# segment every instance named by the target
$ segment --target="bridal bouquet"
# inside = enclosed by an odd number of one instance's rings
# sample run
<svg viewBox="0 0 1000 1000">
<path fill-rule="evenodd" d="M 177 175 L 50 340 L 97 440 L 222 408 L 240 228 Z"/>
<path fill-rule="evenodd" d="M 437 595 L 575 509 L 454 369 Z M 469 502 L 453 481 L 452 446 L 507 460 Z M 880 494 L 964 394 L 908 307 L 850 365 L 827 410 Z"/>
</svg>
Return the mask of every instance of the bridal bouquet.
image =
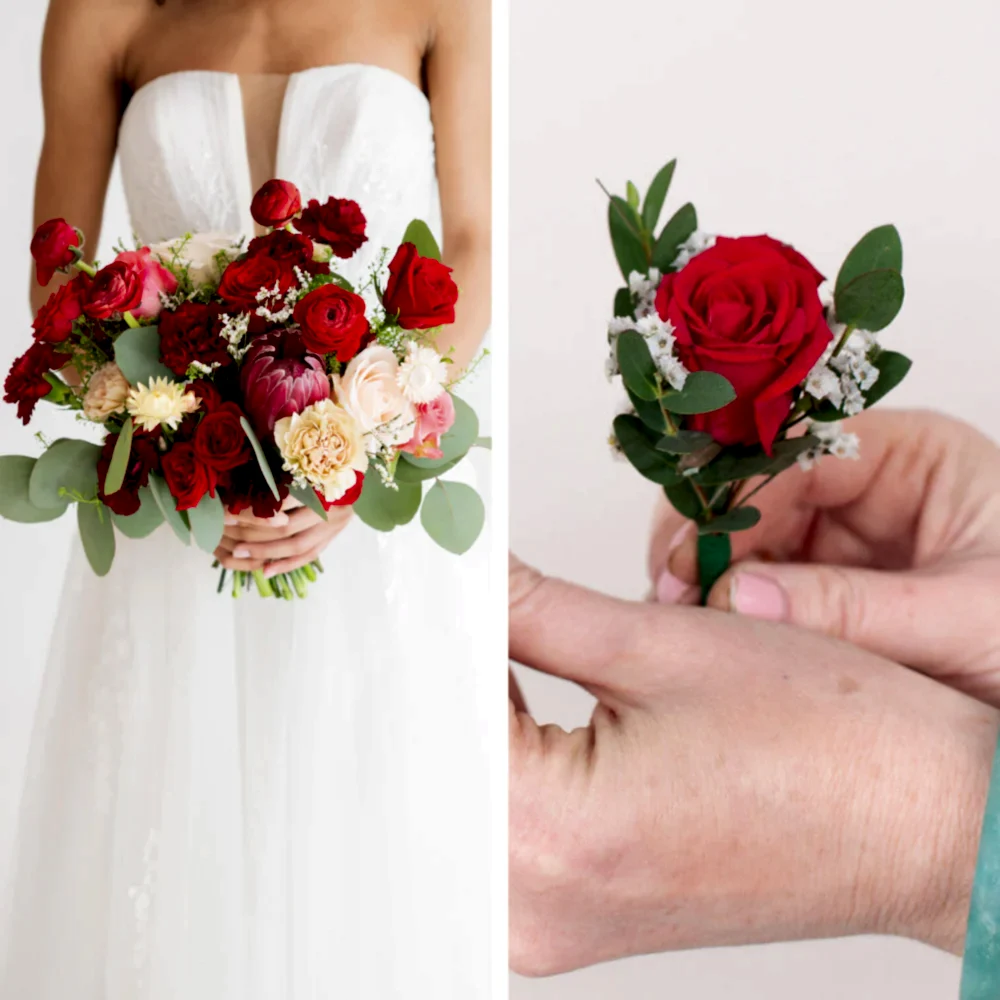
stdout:
<svg viewBox="0 0 1000 1000">
<path fill-rule="evenodd" d="M 769 236 L 709 237 L 699 231 L 694 205 L 685 204 L 656 232 L 676 164 L 674 160 L 658 173 L 643 200 L 631 182 L 625 198 L 608 196 L 611 242 L 627 286 L 618 290 L 609 327 L 608 377 L 622 377 L 630 408 L 615 419 L 612 444 L 642 475 L 663 487 L 671 504 L 698 527 L 700 576 L 704 596 L 731 563 L 730 534 L 756 526 L 762 515 L 749 502 L 758 491 L 796 463 L 807 467 L 822 456 L 857 457 L 858 437 L 843 431 L 839 422 L 877 403 L 905 377 L 912 363 L 903 355 L 882 348 L 877 335 L 894 320 L 903 303 L 902 246 L 894 226 L 883 226 L 866 234 L 846 257 L 832 290 L 804 255 Z"/>
<path fill-rule="evenodd" d="M 96 574 L 106 575 L 114 559 L 116 530 L 130 538 L 145 538 L 166 521 L 180 541 L 214 553 L 223 535 L 225 511 L 269 517 L 291 498 L 325 518 L 330 507 L 351 504 L 363 521 L 383 532 L 407 523 L 420 511 L 422 525 L 437 543 L 456 554 L 470 548 L 485 522 L 482 500 L 471 487 L 441 478 L 480 440 L 476 415 L 456 394 L 435 335 L 454 320 L 458 291 L 426 224 L 412 222 L 383 279 L 388 249 L 377 258 L 365 285 L 356 289 L 336 271 L 336 261 L 351 258 L 366 240 L 366 219 L 357 203 L 342 198 L 303 204 L 294 184 L 272 179 L 255 194 L 251 214 L 268 231 L 245 246 L 219 234 L 196 234 L 155 245 L 124 249 L 104 268 L 84 261 L 83 234 L 60 218 L 40 226 L 31 244 L 38 281 L 46 285 L 56 271 L 77 273 L 53 293 L 34 319 L 34 341 L 6 376 L 4 397 L 27 425 L 40 399 L 68 409 L 104 429 L 103 444 L 68 437 L 50 443 L 40 457 L 0 457 L 0 515 L 22 523 L 54 520 L 75 503 L 83 547 Z M 233 574 L 233 596 L 255 583 L 261 596 L 301 597 L 321 566 L 318 562 L 268 580 L 261 572 Z"/>
</svg>

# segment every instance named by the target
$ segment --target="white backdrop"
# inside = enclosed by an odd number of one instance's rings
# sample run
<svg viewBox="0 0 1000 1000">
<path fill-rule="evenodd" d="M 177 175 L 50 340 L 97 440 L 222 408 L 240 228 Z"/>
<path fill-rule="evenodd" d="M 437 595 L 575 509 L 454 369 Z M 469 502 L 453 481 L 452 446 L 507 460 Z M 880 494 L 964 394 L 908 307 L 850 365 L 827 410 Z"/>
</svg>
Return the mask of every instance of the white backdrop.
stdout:
<svg viewBox="0 0 1000 1000">
<path fill-rule="evenodd" d="M 71 515 L 53 524 L 22 526 L 0 520 L 0 635 L 3 644 L 0 653 L 0 886 L 4 885 L 8 869 L 15 811 L 41 674 L 75 522 Z M 0 329 L 0 367 L 5 375 L 12 359 L 30 344 L 31 311 L 28 302 L 30 270 L 28 247 L 32 235 L 34 174 L 42 137 L 42 115 L 38 64 L 42 30 L 47 3 L 3 4 L 5 31 L 0 39 L 0 90 L 5 96 L 0 121 L 4 141 L 0 145 L 0 216 L 4 224 L 4 238 L 0 245 L 4 321 Z M 3 403 L 0 407 L 0 454 L 40 454 L 41 447 L 33 436 L 38 429 L 51 439 L 67 432 L 79 437 L 81 428 L 70 417 L 41 406 L 30 430 L 21 426 L 11 405 Z M 111 258 L 110 243 L 131 231 L 117 172 L 108 195 L 104 230 L 106 237 L 99 256 L 105 260 Z"/>
<path fill-rule="evenodd" d="M 842 0 L 834 5 L 788 0 L 622 0 L 576 4 L 511 0 L 511 296 L 511 545 L 517 553 L 548 571 L 624 597 L 643 596 L 646 530 L 656 490 L 626 465 L 613 464 L 605 442 L 618 396 L 603 378 L 604 322 L 620 280 L 606 233 L 606 206 L 594 177 L 621 194 L 629 177 L 643 189 L 666 160 L 680 158 L 668 209 L 694 200 L 704 229 L 734 235 L 768 232 L 794 244 L 830 276 L 858 237 L 874 225 L 894 221 L 903 233 L 908 303 L 886 340 L 915 359 L 913 374 L 893 398 L 894 405 L 933 405 L 966 418 L 998 439 L 996 286 L 1000 265 L 1000 135 L 996 122 L 1000 75 L 994 43 L 1000 35 L 1000 7 L 986 0 L 928 4 L 902 0 Z M 667 996 L 696 1000 L 831 1000 L 852 997 L 897 1000 L 942 1000 L 957 994 L 958 961 L 909 942 L 867 939 L 692 953 L 636 959 L 545 981 L 513 980 L 513 1000 L 660 1000 Z M 528 700 L 544 718 L 570 726 L 585 721 L 590 701 L 564 685 L 530 675 L 524 679 Z"/>
</svg>

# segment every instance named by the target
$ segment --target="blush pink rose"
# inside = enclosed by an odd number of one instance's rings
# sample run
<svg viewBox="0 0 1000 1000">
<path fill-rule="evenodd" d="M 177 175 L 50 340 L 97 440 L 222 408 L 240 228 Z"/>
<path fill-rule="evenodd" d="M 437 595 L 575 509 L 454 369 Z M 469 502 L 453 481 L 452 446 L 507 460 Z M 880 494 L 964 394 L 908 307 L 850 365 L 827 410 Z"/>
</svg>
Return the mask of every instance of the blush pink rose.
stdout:
<svg viewBox="0 0 1000 1000">
<path fill-rule="evenodd" d="M 140 273 L 142 285 L 142 294 L 140 304 L 131 310 L 135 318 L 152 318 L 158 316 L 162 308 L 160 293 L 168 295 L 175 293 L 178 283 L 177 278 L 154 256 L 147 246 L 134 251 L 123 251 L 115 259 L 133 267 Z"/>
<path fill-rule="evenodd" d="M 455 408 L 451 395 L 445 390 L 429 403 L 416 405 L 417 414 L 413 438 L 400 449 L 420 458 L 439 459 L 444 456 L 440 446 L 442 435 L 451 429 L 455 421 Z"/>
</svg>

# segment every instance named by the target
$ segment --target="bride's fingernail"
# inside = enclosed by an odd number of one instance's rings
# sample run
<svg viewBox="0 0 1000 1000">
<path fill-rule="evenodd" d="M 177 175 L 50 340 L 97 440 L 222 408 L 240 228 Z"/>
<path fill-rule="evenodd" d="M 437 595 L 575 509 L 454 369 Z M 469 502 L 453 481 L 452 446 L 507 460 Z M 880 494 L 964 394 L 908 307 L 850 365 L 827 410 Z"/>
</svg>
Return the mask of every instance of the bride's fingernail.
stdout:
<svg viewBox="0 0 1000 1000">
<path fill-rule="evenodd" d="M 745 572 L 739 572 L 733 575 L 730 587 L 730 608 L 738 613 L 764 620 L 781 622 L 788 619 L 789 606 L 788 597 L 785 591 L 776 580 L 757 574 Z"/>
<path fill-rule="evenodd" d="M 251 551 L 246 548 L 238 548 L 233 551 L 233 557 L 239 559 L 246 559 L 251 557 Z"/>
<path fill-rule="evenodd" d="M 288 515 L 281 513 L 277 513 L 268 520 L 268 524 L 271 526 L 276 527 L 286 526 L 289 522 Z"/>
<path fill-rule="evenodd" d="M 239 518 L 232 515 L 226 515 L 224 518 L 224 525 L 229 526 L 235 526 L 240 524 Z"/>
<path fill-rule="evenodd" d="M 656 599 L 658 603 L 676 604 L 680 599 L 690 588 L 688 584 L 673 575 L 666 569 L 660 576 L 656 584 Z"/>
<path fill-rule="evenodd" d="M 686 522 L 678 530 L 672 538 L 668 546 L 666 560 L 666 565 L 669 568 L 673 560 L 674 555 L 691 533 L 692 527 L 691 522 Z"/>
</svg>

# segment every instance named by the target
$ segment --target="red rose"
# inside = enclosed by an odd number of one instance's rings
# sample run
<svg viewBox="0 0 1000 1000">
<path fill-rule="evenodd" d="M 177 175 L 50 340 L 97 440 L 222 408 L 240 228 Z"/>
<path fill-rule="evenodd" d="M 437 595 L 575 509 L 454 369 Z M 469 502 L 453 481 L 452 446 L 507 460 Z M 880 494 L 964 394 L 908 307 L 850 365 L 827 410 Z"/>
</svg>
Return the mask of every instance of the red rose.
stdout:
<svg viewBox="0 0 1000 1000">
<path fill-rule="evenodd" d="M 200 461 L 196 455 L 194 445 L 186 441 L 175 444 L 161 459 L 162 471 L 172 495 L 176 501 L 176 509 L 180 511 L 197 507 L 207 492 L 215 496 L 216 478 L 214 471 Z"/>
<path fill-rule="evenodd" d="M 276 421 L 302 411 L 314 403 L 330 397 L 331 387 L 323 358 L 306 350 L 302 336 L 292 331 L 276 331 L 256 338 L 247 354 L 240 372 L 240 384 L 243 395 L 243 406 L 260 440 L 270 439 Z"/>
<path fill-rule="evenodd" d="M 356 479 L 354 485 L 344 493 L 341 497 L 334 501 L 327 501 L 325 497 L 321 491 L 314 491 L 326 511 L 334 507 L 353 505 L 358 499 L 362 492 L 365 478 L 365 474 L 360 472 L 356 472 Z"/>
<path fill-rule="evenodd" d="M 390 275 L 382 301 L 389 317 L 396 316 L 398 324 L 405 329 L 425 329 L 455 323 L 455 304 L 458 299 L 458 288 L 451 277 L 452 269 L 433 259 L 420 256 L 414 244 L 405 242 L 398 250 L 389 267 Z"/>
<path fill-rule="evenodd" d="M 30 251 L 36 265 L 36 277 L 39 284 L 43 286 L 48 284 L 56 270 L 68 268 L 78 257 L 78 248 L 82 241 L 81 235 L 61 217 L 47 221 L 39 226 L 31 240 Z"/>
<path fill-rule="evenodd" d="M 93 319 L 104 320 L 116 314 L 136 309 L 142 301 L 144 286 L 142 273 L 136 265 L 126 261 L 116 260 L 99 270 L 89 286 L 89 298 L 84 307 L 85 313 Z"/>
<path fill-rule="evenodd" d="M 119 253 L 115 260 L 132 266 L 138 271 L 142 285 L 140 302 L 131 310 L 136 318 L 150 318 L 158 316 L 162 309 L 161 294 L 172 295 L 177 289 L 178 281 L 174 274 L 152 255 L 152 251 L 147 247 L 142 247 L 138 250 Z"/>
<path fill-rule="evenodd" d="M 224 473 L 250 461 L 253 457 L 249 441 L 240 422 L 242 413 L 235 403 L 223 403 L 203 418 L 198 426 L 194 439 L 195 455 L 200 462 L 217 473 Z"/>
<path fill-rule="evenodd" d="M 709 433 L 721 445 L 760 443 L 770 455 L 775 437 L 792 408 L 792 390 L 803 381 L 825 350 L 832 337 L 817 290 L 823 276 L 797 251 L 766 236 L 719 239 L 714 247 L 698 255 L 679 272 L 664 276 L 656 297 L 658 316 L 674 325 L 678 357 L 690 371 L 712 371 L 730 380 L 738 398 L 719 411 L 690 418 L 690 427 Z"/>
<path fill-rule="evenodd" d="M 277 285 L 280 295 L 286 293 L 296 282 L 293 266 L 288 260 L 276 258 L 264 253 L 255 253 L 230 262 L 223 273 L 218 292 L 220 297 L 231 309 L 255 314 L 259 304 L 257 296 L 262 289 L 273 290 Z"/>
<path fill-rule="evenodd" d="M 312 199 L 294 224 L 298 230 L 317 242 L 329 245 L 336 256 L 348 260 L 366 241 L 366 219 L 358 204 L 354 200 L 331 198 L 322 206 L 316 199 Z"/>
<path fill-rule="evenodd" d="M 341 363 L 345 363 L 357 354 L 369 333 L 369 324 L 365 314 L 366 303 L 362 297 L 334 283 L 330 283 L 315 289 L 297 302 L 294 312 L 294 320 L 299 324 L 303 341 L 309 350 L 321 355 L 334 354 Z"/>
<path fill-rule="evenodd" d="M 219 335 L 221 311 L 216 303 L 206 304 L 187 301 L 174 311 L 165 311 L 161 314 L 159 325 L 161 361 L 177 375 L 183 376 L 195 360 L 207 365 L 217 364 L 224 366 L 229 365 L 233 360 L 227 349 L 227 342 Z"/>
<path fill-rule="evenodd" d="M 89 296 L 90 277 L 81 273 L 68 282 L 58 287 L 39 310 L 33 323 L 34 335 L 36 339 L 55 344 L 63 342 L 71 335 L 74 323 L 83 313 L 84 306 Z"/>
<path fill-rule="evenodd" d="M 150 473 L 159 465 L 159 455 L 156 443 L 156 435 L 136 430 L 133 439 L 124 480 L 120 489 L 112 494 L 105 494 L 104 485 L 119 435 L 111 434 L 106 437 L 97 466 L 99 491 L 98 495 L 102 502 L 120 516 L 128 516 L 137 512 L 140 507 L 139 489 L 148 485 Z"/>
<path fill-rule="evenodd" d="M 276 228 L 283 226 L 299 213 L 302 206 L 300 192 L 294 184 L 280 179 L 273 179 L 264 183 L 254 196 L 251 205 L 251 215 L 260 226 Z"/>
<path fill-rule="evenodd" d="M 269 518 L 279 511 L 283 502 L 288 497 L 290 490 L 291 478 L 286 472 L 275 477 L 279 498 L 274 497 L 256 462 L 251 462 L 235 469 L 229 474 L 227 483 L 220 483 L 219 495 L 226 507 L 232 514 L 236 515 L 250 508 L 257 518 Z"/>
<path fill-rule="evenodd" d="M 48 343 L 36 341 L 22 356 L 15 360 L 4 384 L 4 401 L 17 405 L 17 415 L 27 426 L 39 400 L 48 395 L 52 388 L 44 376 L 50 372 L 64 366 L 68 359 L 67 355 L 58 352 Z"/>
</svg>

